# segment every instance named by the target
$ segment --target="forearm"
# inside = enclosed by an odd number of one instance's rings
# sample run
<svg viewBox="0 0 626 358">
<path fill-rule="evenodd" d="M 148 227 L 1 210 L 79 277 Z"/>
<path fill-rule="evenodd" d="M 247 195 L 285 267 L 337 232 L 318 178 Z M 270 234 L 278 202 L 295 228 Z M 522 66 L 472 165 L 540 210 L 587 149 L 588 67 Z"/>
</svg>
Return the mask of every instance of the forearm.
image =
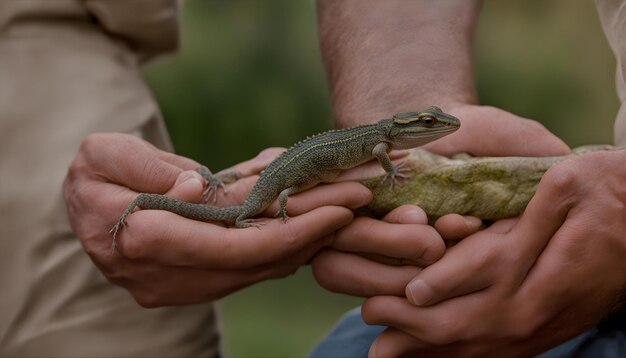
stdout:
<svg viewBox="0 0 626 358">
<path fill-rule="evenodd" d="M 480 7 L 481 0 L 450 0 L 438 1 L 428 0 L 408 1 L 348 0 L 342 1 L 318 0 L 318 20 L 321 49 L 329 80 L 336 124 L 341 127 L 349 126 L 379 119 L 401 110 L 413 110 L 431 105 L 446 107 L 459 103 L 476 103 L 471 53 L 472 39 Z"/>
</svg>

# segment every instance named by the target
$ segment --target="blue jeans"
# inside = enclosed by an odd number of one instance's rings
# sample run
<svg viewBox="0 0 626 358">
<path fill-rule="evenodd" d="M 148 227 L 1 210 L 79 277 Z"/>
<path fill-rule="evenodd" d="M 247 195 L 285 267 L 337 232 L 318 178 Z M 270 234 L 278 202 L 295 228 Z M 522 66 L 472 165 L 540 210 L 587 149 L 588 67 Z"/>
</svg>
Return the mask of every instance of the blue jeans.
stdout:
<svg viewBox="0 0 626 358">
<path fill-rule="evenodd" d="M 602 321 L 595 327 L 566 342 L 547 351 L 537 356 L 537 358 L 563 358 L 567 357 L 596 358 L 613 358 L 626 357 L 626 310 L 612 315 Z M 313 358 L 356 358 L 367 357 L 370 346 L 376 338 L 387 327 L 381 326 L 371 326 L 364 323 L 360 314 L 360 306 L 346 313 L 329 333 L 312 351 L 308 357 Z"/>
</svg>

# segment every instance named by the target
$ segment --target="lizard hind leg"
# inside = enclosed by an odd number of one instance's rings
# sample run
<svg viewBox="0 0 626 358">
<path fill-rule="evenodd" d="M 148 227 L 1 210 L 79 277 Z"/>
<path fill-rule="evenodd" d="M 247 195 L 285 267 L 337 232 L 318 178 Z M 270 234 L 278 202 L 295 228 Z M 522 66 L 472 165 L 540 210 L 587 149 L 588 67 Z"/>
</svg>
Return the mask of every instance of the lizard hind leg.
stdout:
<svg viewBox="0 0 626 358">
<path fill-rule="evenodd" d="M 235 221 L 235 226 L 238 228 L 242 228 L 255 227 L 260 229 L 261 225 L 262 226 L 266 224 L 258 219 L 250 218 L 237 218 Z"/>
<path fill-rule="evenodd" d="M 279 205 L 279 209 L 275 215 L 276 218 L 282 218 L 282 220 L 286 222 L 289 218 L 288 213 L 287 215 L 286 207 L 289 195 L 302 191 L 302 188 L 293 186 L 288 188 L 281 191 L 278 197 Z"/>
</svg>

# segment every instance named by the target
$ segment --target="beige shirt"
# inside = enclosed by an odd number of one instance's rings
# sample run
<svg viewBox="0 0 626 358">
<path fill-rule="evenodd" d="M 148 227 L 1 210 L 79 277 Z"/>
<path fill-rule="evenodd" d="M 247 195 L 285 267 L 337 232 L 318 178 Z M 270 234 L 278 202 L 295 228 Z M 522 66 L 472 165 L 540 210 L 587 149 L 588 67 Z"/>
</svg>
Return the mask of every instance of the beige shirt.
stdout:
<svg viewBox="0 0 626 358">
<path fill-rule="evenodd" d="M 617 62 L 616 81 L 617 93 L 621 103 L 621 106 L 616 119 L 614 128 L 615 144 L 621 146 L 626 146 L 626 1 L 620 0 L 595 0 L 600 17 L 604 32 L 613 51 Z"/>
<path fill-rule="evenodd" d="M 1 0 L 0 6 L 0 263 L 0 356 L 60 356 L 64 357 L 115 356 L 215 356 L 219 347 L 212 304 L 147 310 L 139 306 L 127 291 L 108 282 L 91 261 L 70 229 L 61 191 L 62 181 L 82 139 L 89 133 L 101 131 L 133 132 L 162 148 L 171 148 L 157 105 L 140 74 L 140 62 L 158 54 L 176 49 L 178 40 L 178 4 L 174 0 Z"/>
</svg>

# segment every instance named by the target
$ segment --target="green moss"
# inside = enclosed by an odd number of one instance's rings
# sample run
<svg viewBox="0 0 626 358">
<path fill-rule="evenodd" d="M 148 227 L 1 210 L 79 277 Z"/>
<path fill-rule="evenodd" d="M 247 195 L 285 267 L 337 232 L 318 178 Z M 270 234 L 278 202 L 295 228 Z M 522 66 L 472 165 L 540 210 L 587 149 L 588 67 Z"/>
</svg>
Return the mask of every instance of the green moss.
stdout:
<svg viewBox="0 0 626 358">
<path fill-rule="evenodd" d="M 450 159 L 436 155 L 420 149 L 414 149 L 407 160 L 408 166 L 414 170 L 410 178 L 403 180 L 400 186 L 393 188 L 387 183 L 382 182 L 382 176 L 370 178 L 361 181 L 374 193 L 374 199 L 361 213 L 372 216 L 379 217 L 399 206 L 407 204 L 417 205 L 424 209 L 432 221 L 444 215 L 451 213 L 476 216 L 488 220 L 496 220 L 516 216 L 522 212 L 532 197 L 543 174 L 553 165 L 568 158 L 570 156 L 537 158 L 525 157 L 475 158 Z M 586 150 L 608 149 L 606 146 Z"/>
</svg>

